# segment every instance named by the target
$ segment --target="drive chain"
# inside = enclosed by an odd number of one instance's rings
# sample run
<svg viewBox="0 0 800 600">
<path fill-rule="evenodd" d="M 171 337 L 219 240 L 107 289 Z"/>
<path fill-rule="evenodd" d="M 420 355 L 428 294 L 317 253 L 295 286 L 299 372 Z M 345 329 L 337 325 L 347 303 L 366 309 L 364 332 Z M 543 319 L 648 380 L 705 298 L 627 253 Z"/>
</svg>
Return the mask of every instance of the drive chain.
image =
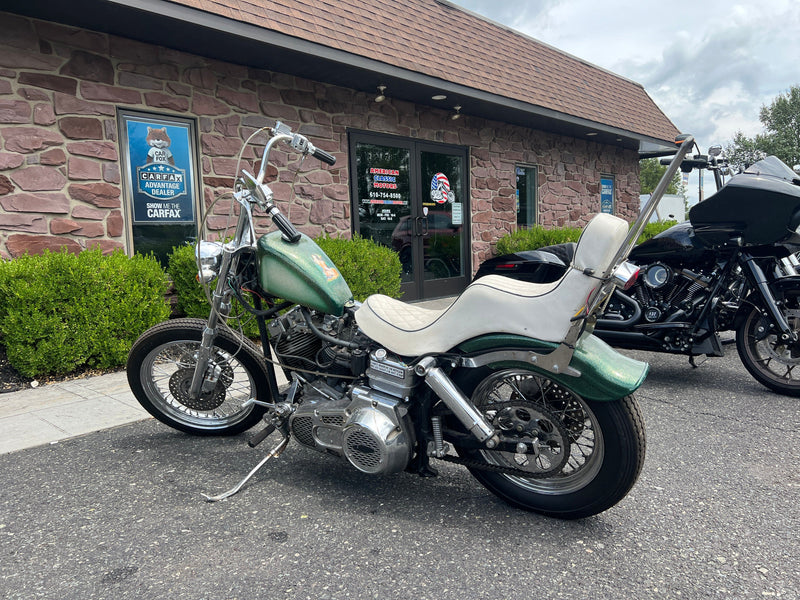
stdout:
<svg viewBox="0 0 800 600">
<path fill-rule="evenodd" d="M 437 459 L 458 464 L 470 468 L 495 472 L 532 479 L 545 479 L 550 478 L 558 474 L 561 470 L 554 470 L 537 473 L 511 467 L 495 465 L 478 460 L 473 460 L 450 455 L 446 455 Z"/>
</svg>

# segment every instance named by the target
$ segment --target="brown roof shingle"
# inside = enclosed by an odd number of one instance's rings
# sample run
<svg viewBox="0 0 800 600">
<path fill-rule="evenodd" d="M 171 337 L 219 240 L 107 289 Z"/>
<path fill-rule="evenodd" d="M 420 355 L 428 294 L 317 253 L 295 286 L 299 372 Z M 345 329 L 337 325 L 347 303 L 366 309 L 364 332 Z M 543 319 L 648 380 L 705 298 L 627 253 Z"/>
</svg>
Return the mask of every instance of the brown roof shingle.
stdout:
<svg viewBox="0 0 800 600">
<path fill-rule="evenodd" d="M 170 0 L 176 3 L 326 46 L 478 90 L 660 140 L 671 141 L 679 132 L 639 84 L 595 66 L 531 38 L 439 0 L 215 0 Z"/>
</svg>

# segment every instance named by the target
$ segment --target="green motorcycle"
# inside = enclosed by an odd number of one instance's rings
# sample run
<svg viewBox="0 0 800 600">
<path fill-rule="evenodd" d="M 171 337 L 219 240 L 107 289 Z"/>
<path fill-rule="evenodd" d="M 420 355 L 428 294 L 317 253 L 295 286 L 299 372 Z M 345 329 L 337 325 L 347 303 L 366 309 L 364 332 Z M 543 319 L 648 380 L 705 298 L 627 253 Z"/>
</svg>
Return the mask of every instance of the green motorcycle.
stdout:
<svg viewBox="0 0 800 600">
<path fill-rule="evenodd" d="M 214 284 L 209 319 L 179 319 L 159 324 L 143 334 L 130 351 L 127 369 L 130 386 L 142 406 L 162 423 L 195 435 L 234 435 L 263 422 L 264 427 L 249 440 L 252 447 L 277 432 L 279 442 L 237 487 L 206 499 L 216 501 L 236 493 L 266 461 L 281 454 L 290 439 L 325 454 L 338 456 L 363 473 L 375 475 L 406 472 L 435 477 L 439 461 L 463 464 L 487 489 L 515 506 L 567 520 L 594 515 L 618 503 L 635 484 L 645 457 L 644 423 L 633 394 L 645 378 L 648 365 L 622 356 L 590 333 L 597 313 L 615 287 L 630 284 L 637 274 L 624 260 L 639 233 L 620 218 L 599 214 L 585 228 L 570 269 L 560 280 L 549 284 L 533 284 L 493 275 L 471 284 L 447 309 L 433 310 L 378 294 L 356 303 L 344 279 L 325 253 L 278 211 L 264 179 L 271 150 L 279 143 L 333 165 L 335 159 L 281 123 L 270 129 L 258 175 L 242 172 L 233 191 L 240 208 L 234 238 L 226 243 L 202 241 L 197 248 L 199 279 Z M 257 319 L 262 349 L 226 325 L 234 298 Z M 278 230 L 258 238 L 252 221 L 255 209 L 268 214 Z M 691 138 L 680 147 L 672 174 L 692 142 Z M 289 385 L 278 386 L 278 368 Z M 650 215 L 645 211 L 637 224 L 643 227 Z"/>
</svg>

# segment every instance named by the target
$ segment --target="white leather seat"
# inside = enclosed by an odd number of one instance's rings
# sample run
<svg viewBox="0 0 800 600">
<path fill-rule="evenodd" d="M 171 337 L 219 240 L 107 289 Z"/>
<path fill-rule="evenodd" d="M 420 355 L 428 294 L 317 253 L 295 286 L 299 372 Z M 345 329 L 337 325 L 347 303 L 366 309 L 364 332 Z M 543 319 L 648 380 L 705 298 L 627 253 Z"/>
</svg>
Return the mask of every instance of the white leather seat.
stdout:
<svg viewBox="0 0 800 600">
<path fill-rule="evenodd" d="M 621 218 L 599 213 L 586 226 L 578 243 L 572 265 L 561 279 L 547 284 L 528 283 L 496 275 L 485 276 L 470 285 L 448 309 L 433 310 L 410 304 L 382 295 L 371 295 L 356 312 L 356 321 L 364 333 L 387 349 L 401 356 L 418 356 L 422 354 L 447 352 L 463 341 L 488 333 L 509 333 L 557 343 L 563 340 L 571 324 L 570 319 L 582 310 L 592 290 L 600 283 L 597 277 L 607 270 L 628 232 L 628 223 Z"/>
</svg>

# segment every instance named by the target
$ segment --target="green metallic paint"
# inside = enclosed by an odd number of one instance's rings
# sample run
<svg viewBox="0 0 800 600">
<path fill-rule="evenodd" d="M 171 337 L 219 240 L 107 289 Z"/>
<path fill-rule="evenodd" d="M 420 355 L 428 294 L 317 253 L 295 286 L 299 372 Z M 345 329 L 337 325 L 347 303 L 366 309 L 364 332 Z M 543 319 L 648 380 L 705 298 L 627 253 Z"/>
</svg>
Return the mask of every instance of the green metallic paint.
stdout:
<svg viewBox="0 0 800 600">
<path fill-rule="evenodd" d="M 257 248 L 259 264 L 259 282 L 263 290 L 277 297 L 335 316 L 342 316 L 346 304 L 353 301 L 353 295 L 341 274 L 327 255 L 312 239 L 302 233 L 299 242 L 292 244 L 283 240 L 280 232 L 275 231 L 261 237 L 258 241 Z"/>
<path fill-rule="evenodd" d="M 532 364 L 513 361 L 491 364 L 490 368 L 517 368 L 522 367 L 541 374 L 567 387 L 585 399 L 600 401 L 611 401 L 619 399 L 632 393 L 642 385 L 649 369 L 649 364 L 626 357 L 595 336 L 584 334 L 578 341 L 570 365 L 582 374 L 577 377 L 545 371 Z M 459 351 L 473 355 L 501 349 L 520 349 L 546 353 L 555 349 L 557 344 L 514 335 L 494 334 L 468 340 L 457 347 Z"/>
</svg>

